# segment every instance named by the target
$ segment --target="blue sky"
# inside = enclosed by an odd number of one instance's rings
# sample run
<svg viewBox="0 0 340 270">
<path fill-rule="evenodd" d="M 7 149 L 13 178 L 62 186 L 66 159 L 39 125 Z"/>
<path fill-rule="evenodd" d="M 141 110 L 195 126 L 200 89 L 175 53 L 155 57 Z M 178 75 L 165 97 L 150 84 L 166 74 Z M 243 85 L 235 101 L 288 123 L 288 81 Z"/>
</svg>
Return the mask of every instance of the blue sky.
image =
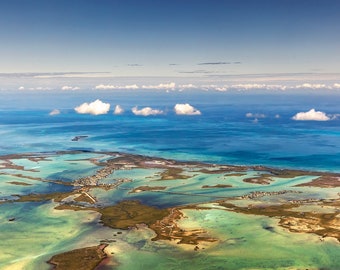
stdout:
<svg viewBox="0 0 340 270">
<path fill-rule="evenodd" d="M 0 73 L 4 73 L 99 72 L 108 72 L 97 75 L 101 77 L 127 76 L 132 77 L 192 77 L 237 76 L 247 74 L 301 74 L 318 73 L 322 74 L 339 73 L 340 53 L 340 1 L 336 0 L 270 0 L 243 1 L 191 0 L 154 1 L 106 0 L 1 0 L 0 5 Z"/>
</svg>

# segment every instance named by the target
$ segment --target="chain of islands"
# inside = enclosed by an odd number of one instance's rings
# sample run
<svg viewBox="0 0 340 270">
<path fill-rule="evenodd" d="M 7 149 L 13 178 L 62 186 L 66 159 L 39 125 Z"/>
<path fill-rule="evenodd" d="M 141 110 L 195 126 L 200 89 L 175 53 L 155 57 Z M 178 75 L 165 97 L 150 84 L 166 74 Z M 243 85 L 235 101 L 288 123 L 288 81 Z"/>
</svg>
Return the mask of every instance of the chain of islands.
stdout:
<svg viewBox="0 0 340 270">
<path fill-rule="evenodd" d="M 340 229 L 340 173 L 274 168 L 263 166 L 241 166 L 182 161 L 118 152 L 62 151 L 58 152 L 11 154 L 0 157 L 0 231 L 0 269 L 51 269 L 66 270 L 144 269 L 340 269 L 339 253 Z"/>
</svg>

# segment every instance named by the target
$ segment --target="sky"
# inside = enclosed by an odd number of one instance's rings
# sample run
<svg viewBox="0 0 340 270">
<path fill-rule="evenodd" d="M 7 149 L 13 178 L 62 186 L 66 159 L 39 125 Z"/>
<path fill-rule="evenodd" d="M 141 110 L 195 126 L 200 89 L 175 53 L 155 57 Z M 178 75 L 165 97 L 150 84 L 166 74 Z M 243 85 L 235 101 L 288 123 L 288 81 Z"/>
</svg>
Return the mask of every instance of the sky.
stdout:
<svg viewBox="0 0 340 270">
<path fill-rule="evenodd" d="M 0 87 L 32 88 L 67 87 L 77 89 L 85 86 L 95 88 L 99 85 L 121 87 L 137 85 L 137 87 L 174 83 L 190 88 L 189 84 L 210 85 L 216 82 L 220 88 L 228 81 L 227 87 L 245 82 L 266 84 L 276 82 L 289 81 L 294 86 L 306 84 L 324 85 L 333 88 L 340 82 L 340 0 L 334 0 L 201 0 L 138 0 L 0 0 Z M 61 81 L 60 78 L 77 78 L 79 83 L 71 80 Z M 14 79 L 20 77 L 23 85 L 15 84 Z M 111 80 L 118 77 L 131 79 Z M 162 78 L 148 80 L 144 78 Z"/>
</svg>

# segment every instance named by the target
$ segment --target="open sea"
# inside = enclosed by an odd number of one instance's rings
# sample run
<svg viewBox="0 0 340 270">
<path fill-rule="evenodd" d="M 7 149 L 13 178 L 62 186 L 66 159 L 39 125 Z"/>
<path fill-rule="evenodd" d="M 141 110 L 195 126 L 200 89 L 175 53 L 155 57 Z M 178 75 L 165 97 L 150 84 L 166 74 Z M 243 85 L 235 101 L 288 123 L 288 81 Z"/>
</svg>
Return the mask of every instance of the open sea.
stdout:
<svg viewBox="0 0 340 270">
<path fill-rule="evenodd" d="M 277 93 L 268 95 L 263 94 L 203 92 L 198 93 L 188 92 L 141 92 L 137 91 L 125 92 L 95 92 L 75 93 L 3 93 L 0 100 L 0 156 L 11 153 L 42 152 L 78 149 L 100 151 L 119 151 L 186 160 L 196 160 L 213 163 L 243 164 L 252 165 L 257 164 L 287 168 L 297 168 L 309 170 L 340 171 L 340 95 L 294 94 Z M 73 108 L 85 102 L 91 102 L 97 99 L 112 105 L 109 114 L 95 116 L 76 113 Z M 297 113 L 308 111 L 313 108 L 335 118 L 329 121 L 296 121 L 291 118 Z M 188 103 L 201 111 L 201 115 L 175 115 L 173 108 L 176 103 Z M 135 105 L 140 109 L 147 106 L 164 111 L 163 115 L 147 116 L 136 116 L 130 111 Z M 118 103 L 126 111 L 121 115 L 115 115 L 111 112 Z M 50 116 L 49 112 L 57 108 L 61 114 Z M 78 141 L 71 141 L 76 136 L 89 136 Z"/>
</svg>

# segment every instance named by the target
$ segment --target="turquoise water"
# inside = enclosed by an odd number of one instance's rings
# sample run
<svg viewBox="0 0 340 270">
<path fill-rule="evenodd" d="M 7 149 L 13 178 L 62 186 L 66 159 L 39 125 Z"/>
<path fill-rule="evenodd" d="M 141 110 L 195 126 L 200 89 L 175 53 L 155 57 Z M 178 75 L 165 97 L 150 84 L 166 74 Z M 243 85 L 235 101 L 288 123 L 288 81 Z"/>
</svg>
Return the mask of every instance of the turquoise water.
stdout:
<svg viewBox="0 0 340 270">
<path fill-rule="evenodd" d="M 216 93 L 212 95 L 171 93 L 167 96 L 157 95 L 157 99 L 146 93 L 137 99 L 135 94 L 114 97 L 107 93 L 99 93 L 101 100 L 125 106 L 126 113 L 117 117 L 111 113 L 97 116 L 76 114 L 72 108 L 92 97 L 91 93 L 81 99 L 75 92 L 67 99 L 58 95 L 46 105 L 38 102 L 40 97 L 30 97 L 19 106 L 8 106 L 4 99 L 0 100 L 0 155 L 19 154 L 16 158 L 6 158 L 21 168 L 4 168 L 6 161 L 0 159 L 0 200 L 13 199 L 15 195 L 71 191 L 74 187 L 41 181 L 45 179 L 71 182 L 78 178 L 94 174 L 100 167 L 90 162 L 90 158 L 105 160 L 109 156 L 92 151 L 118 151 L 191 161 L 197 161 L 221 164 L 252 165 L 259 164 L 273 167 L 340 172 L 340 117 L 325 122 L 307 121 L 295 121 L 290 118 L 296 113 L 314 108 L 333 115 L 339 114 L 340 96 L 292 96 L 280 95 L 262 96 L 232 95 Z M 339 244 L 330 238 L 322 242 L 317 235 L 290 233 L 277 225 L 277 220 L 258 216 L 249 216 L 226 211 L 222 208 L 202 211 L 185 210 L 186 217 L 179 222 L 185 228 L 202 228 L 219 241 L 212 244 L 202 243 L 199 251 L 193 251 L 192 246 L 177 245 L 174 241 L 150 241 L 155 234 L 148 228 L 132 229 L 115 238 L 116 242 L 109 245 L 108 252 L 115 252 L 108 265 L 113 265 L 116 259 L 120 264 L 119 269 L 319 269 L 339 269 Z M 80 247 L 98 244 L 100 240 L 111 238 L 115 231 L 98 225 L 98 213 L 86 211 L 58 211 L 53 209 L 56 204 L 50 201 L 38 203 L 10 203 L 0 204 L 0 269 L 50 269 L 45 262 L 54 254 Z M 161 169 L 132 169 L 113 172 L 100 183 L 111 184 L 124 177 L 131 180 L 112 190 L 93 188 L 88 192 L 98 199 L 97 205 L 111 205 L 125 199 L 138 200 L 146 204 L 161 207 L 207 203 L 223 197 L 241 196 L 253 191 L 293 190 L 302 192 L 264 198 L 260 202 L 279 202 L 295 199 L 309 199 L 338 198 L 339 188 L 323 189 L 312 187 L 294 187 L 294 185 L 310 181 L 313 177 L 303 176 L 290 179 L 276 178 L 267 186 L 245 183 L 243 179 L 257 174 L 249 169 L 242 177 L 225 174 L 203 174 L 190 169 L 182 173 L 191 176 L 187 179 L 159 181 Z M 143 117 L 134 115 L 127 109 L 135 105 L 161 108 L 167 111 L 165 115 Z M 172 109 L 174 104 L 189 102 L 203 113 L 199 116 L 177 116 Z M 167 187 L 164 191 L 150 191 L 131 193 L 134 188 L 145 185 Z M 33 153 L 46 159 L 35 161 L 20 157 L 20 153 Z M 203 184 L 212 186 L 218 184 L 231 184 L 232 188 L 216 188 L 202 189 Z M 250 112 L 266 115 L 256 121 L 245 116 Z M 89 152 L 56 154 L 56 151 L 72 151 L 77 149 Z M 61 114 L 49 117 L 49 111 L 61 108 Z M 73 137 L 82 135 L 89 136 L 78 141 L 72 141 Z M 25 183 L 30 185 L 12 185 L 13 181 Z M 264 226 L 274 227 L 273 231 L 264 230 Z M 15 222 L 8 221 L 15 216 Z"/>
</svg>

